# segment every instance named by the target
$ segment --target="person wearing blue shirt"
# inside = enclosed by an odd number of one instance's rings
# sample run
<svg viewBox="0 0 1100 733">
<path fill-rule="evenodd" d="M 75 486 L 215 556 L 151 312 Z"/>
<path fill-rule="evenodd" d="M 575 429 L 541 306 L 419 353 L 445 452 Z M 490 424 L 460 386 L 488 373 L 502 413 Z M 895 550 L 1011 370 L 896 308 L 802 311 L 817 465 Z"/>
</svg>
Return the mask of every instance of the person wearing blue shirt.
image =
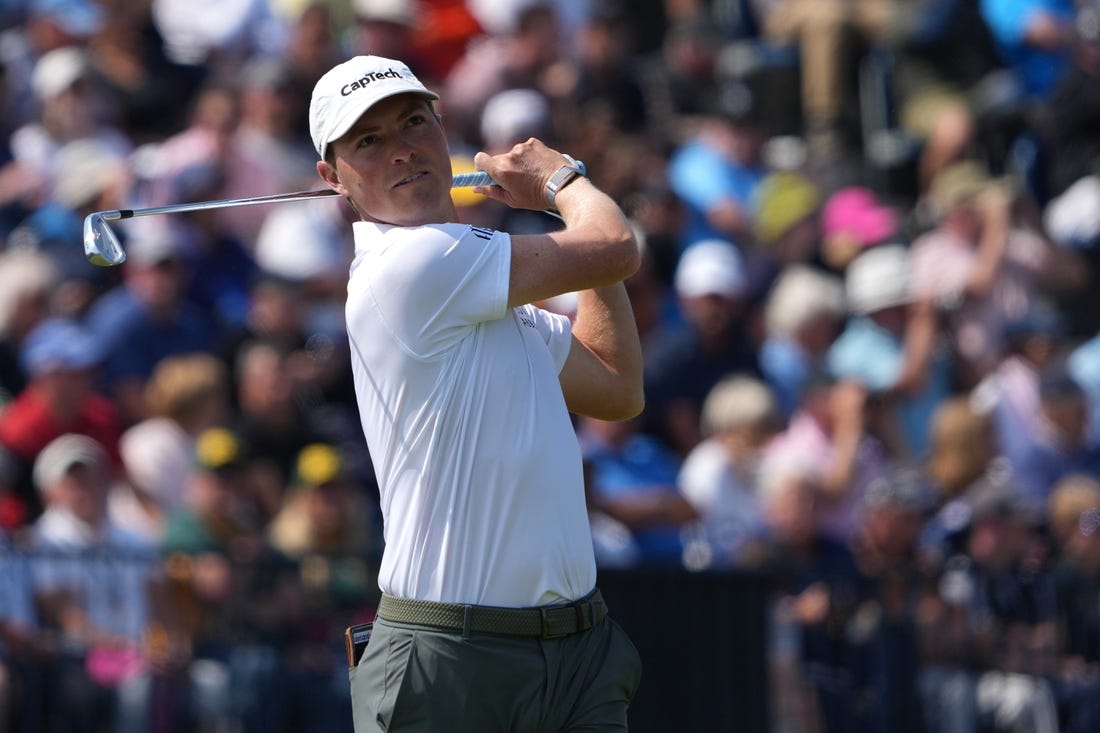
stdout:
<svg viewBox="0 0 1100 733">
<path fill-rule="evenodd" d="M 751 92 L 739 85 L 726 88 L 719 96 L 712 113 L 703 117 L 698 132 L 674 152 L 669 160 L 668 175 L 670 188 L 683 201 L 686 220 L 681 235 L 681 248 L 685 248 L 696 242 L 714 238 L 740 242 L 749 238 L 754 218 L 753 211 L 755 194 L 767 171 L 760 158 L 764 137 Z"/>
<path fill-rule="evenodd" d="M 1070 64 L 1070 50 L 1075 10 L 1074 0 L 981 0 L 981 13 L 995 40 L 997 49 L 1003 60 L 1017 75 L 1027 95 L 1042 98 L 1047 97 L 1063 74 L 1068 71 Z"/>
</svg>

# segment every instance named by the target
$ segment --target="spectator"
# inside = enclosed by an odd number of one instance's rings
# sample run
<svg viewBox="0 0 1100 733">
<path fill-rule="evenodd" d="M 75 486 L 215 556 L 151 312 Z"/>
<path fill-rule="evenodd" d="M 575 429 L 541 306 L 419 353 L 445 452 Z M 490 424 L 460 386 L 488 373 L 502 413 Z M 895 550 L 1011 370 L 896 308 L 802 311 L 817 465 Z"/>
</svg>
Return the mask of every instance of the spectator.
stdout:
<svg viewBox="0 0 1100 733">
<path fill-rule="evenodd" d="M 1005 486 L 991 487 L 971 505 L 971 513 L 959 537 L 960 553 L 947 559 L 934 593 L 924 599 L 918 616 L 920 640 L 924 662 L 919 681 L 925 720 L 935 730 L 976 730 L 983 726 L 996 731 L 1027 730 L 1058 730 L 1057 706 L 1050 683 L 1042 676 L 1051 657 L 1050 623 L 1053 619 L 1051 578 L 1048 573 L 1036 573 L 1031 551 L 1036 514 Z"/>
<path fill-rule="evenodd" d="M 961 498 L 973 503 L 970 495 L 983 493 L 986 489 L 977 487 L 987 484 L 1000 485 L 1011 478 L 1012 468 L 1002 455 L 992 419 L 987 413 L 976 409 L 973 402 L 964 395 L 957 395 L 942 401 L 936 408 L 930 427 L 930 450 L 927 461 L 928 473 L 937 496 L 937 503 L 942 505 Z M 969 514 L 969 509 L 959 514 L 963 521 Z"/>
<path fill-rule="evenodd" d="M 717 72 L 717 59 L 722 43 L 722 36 L 713 25 L 700 17 L 680 19 L 672 22 L 665 32 L 658 52 L 641 59 L 640 78 L 647 105 L 647 118 L 654 136 L 660 145 L 679 145 L 686 140 L 690 126 L 703 116 L 710 113 L 720 85 Z"/>
<path fill-rule="evenodd" d="M 87 330 L 69 319 L 48 318 L 36 327 L 23 344 L 21 358 L 28 375 L 28 384 L 0 413 L 0 443 L 16 462 L 15 492 L 9 518 L 20 517 L 19 523 L 32 521 L 42 509 L 32 482 L 32 467 L 39 453 L 54 439 L 66 433 L 77 433 L 90 436 L 105 448 L 116 469 L 120 464 L 118 443 L 123 424 L 116 405 L 94 390 L 96 370 L 102 359 L 98 344 Z"/>
<path fill-rule="evenodd" d="M 26 674 L 28 665 L 26 661 L 33 647 L 37 619 L 34 613 L 26 556 L 18 551 L 9 540 L 8 533 L 0 528 L 0 586 L 6 590 L 0 596 L 0 729 L 9 730 L 9 726 L 33 725 L 34 715 L 33 704 L 27 704 L 35 697 L 30 689 L 20 687 L 21 677 Z"/>
<path fill-rule="evenodd" d="M 858 382 L 851 380 L 835 382 L 818 375 L 805 387 L 798 407 L 784 430 L 773 439 L 765 449 L 765 459 L 773 463 L 784 460 L 809 462 L 813 469 L 813 485 L 820 490 L 816 505 L 817 530 L 829 539 L 845 543 L 850 541 L 862 497 L 871 482 L 886 472 L 891 463 L 891 457 L 882 441 L 871 429 L 878 406 L 868 405 L 868 391 Z"/>
<path fill-rule="evenodd" d="M 918 470 L 902 469 L 884 474 L 871 483 L 861 500 L 857 525 L 849 545 L 862 574 L 874 585 L 873 597 L 860 608 L 858 616 L 874 630 L 863 635 L 856 648 L 869 669 L 868 689 L 873 690 L 864 716 L 872 729 L 915 732 L 925 730 L 917 688 L 919 661 L 916 628 L 917 609 L 927 581 L 927 569 L 920 561 L 918 553 L 921 528 L 931 505 L 925 479 Z"/>
<path fill-rule="evenodd" d="M 258 56 L 249 60 L 239 73 L 240 118 L 229 147 L 227 164 L 223 168 L 222 195 L 226 198 L 239 198 L 301 190 L 316 183 L 317 176 L 313 165 L 315 157 L 302 127 L 295 127 L 295 121 L 302 119 L 308 96 L 295 94 L 296 80 L 287 62 L 279 58 Z M 228 231 L 248 247 L 256 239 L 265 218 L 272 210 L 271 205 L 220 209 L 218 219 Z"/>
<path fill-rule="evenodd" d="M 853 186 L 843 188 L 830 195 L 824 204 L 821 213 L 822 240 L 821 245 L 821 259 L 833 270 L 841 272 L 865 249 L 886 243 L 897 235 L 900 225 L 898 213 L 894 209 L 884 205 L 873 191 L 864 187 Z"/>
<path fill-rule="evenodd" d="M 1039 388 L 1040 407 L 1038 438 L 1021 457 L 1017 469 L 1020 484 L 1027 497 L 1040 505 L 1045 504 L 1054 485 L 1063 477 L 1070 474 L 1080 474 L 1100 479 L 1100 442 L 1088 433 L 1088 402 L 1083 389 L 1070 376 L 1060 369 L 1054 369 L 1041 376 Z"/>
<path fill-rule="evenodd" d="M 685 564 L 691 570 L 734 567 L 744 545 L 758 537 L 763 528 L 762 512 L 756 490 L 756 471 L 767 444 L 781 426 L 781 417 L 776 399 L 766 384 L 750 377 L 732 376 L 725 378 L 712 388 L 703 405 L 702 420 L 705 439 L 692 450 L 682 464 L 678 478 L 679 489 L 698 514 L 698 523 L 687 532 L 689 539 L 685 552 Z"/>
<path fill-rule="evenodd" d="M 657 436 L 683 456 L 700 441 L 700 411 L 707 393 L 723 377 L 732 373 L 758 373 L 755 355 L 747 333 L 746 293 L 747 283 L 741 256 L 737 248 L 728 241 L 711 240 L 698 243 L 684 252 L 678 264 L 675 277 L 675 290 L 685 322 L 684 327 L 670 335 L 651 352 L 646 368 L 646 390 L 645 431 Z"/>
<path fill-rule="evenodd" d="M 1016 213 L 1020 205 L 1019 194 L 1008 181 L 991 179 L 976 161 L 962 161 L 944 170 L 932 183 L 927 197 L 940 219 L 935 228 L 917 238 L 912 245 L 912 293 L 917 299 L 933 303 L 949 313 L 949 325 L 957 358 L 958 382 L 970 389 L 996 365 L 1004 351 L 1003 335 L 1007 324 L 1027 316 L 1041 287 L 1072 288 L 1080 275 L 1066 250 L 1057 250 L 1040 232 L 1020 220 Z"/>
<path fill-rule="evenodd" d="M 685 204 L 686 224 L 681 236 L 681 249 L 709 239 L 724 239 L 744 247 L 751 243 L 755 196 L 767 172 L 761 156 L 766 133 L 758 117 L 757 103 L 748 87 L 737 82 L 730 82 L 718 90 L 711 107 L 701 119 L 695 132 L 680 144 L 669 157 L 668 168 L 669 185 Z"/>
<path fill-rule="evenodd" d="M 349 33 L 348 51 L 350 55 L 373 55 L 385 58 L 403 59 L 420 79 L 429 79 L 433 76 L 424 76 L 426 61 L 419 57 L 416 35 L 418 30 L 423 31 L 412 3 L 407 0 L 355 0 L 351 3 L 355 21 Z"/>
<path fill-rule="evenodd" d="M 527 3 L 517 11 L 507 30 L 494 34 L 490 33 L 469 43 L 465 53 L 448 72 L 441 95 L 447 101 L 448 117 L 448 134 L 471 144 L 478 139 L 477 131 L 484 105 L 496 94 L 507 89 L 534 89 L 553 97 L 546 83 L 548 69 L 553 69 L 562 56 L 559 32 L 559 17 L 555 3 L 543 1 Z"/>
<path fill-rule="evenodd" d="M 993 422 L 998 450 L 1017 469 L 1023 457 L 1039 439 L 1041 431 L 1040 377 L 1067 357 L 1063 320 L 1047 307 L 1037 305 L 1031 312 L 1006 326 L 1005 341 L 1005 355 L 998 365 L 971 391 L 971 401 L 976 410 L 989 414 Z"/>
<path fill-rule="evenodd" d="M 640 566 L 682 566 L 684 549 L 681 534 L 683 527 L 696 518 L 696 512 L 681 494 L 676 481 L 681 462 L 672 451 L 651 436 L 640 433 L 638 419 L 616 422 L 581 416 L 577 429 L 590 485 L 587 490 L 591 506 L 624 524 L 630 531 L 639 553 L 637 561 Z"/>
<path fill-rule="evenodd" d="M 144 389 L 157 363 L 164 358 L 178 354 L 204 352 L 213 353 L 219 343 L 220 327 L 204 310 L 185 297 L 190 276 L 178 231 L 158 222 L 139 226 L 132 230 L 123 271 L 123 282 L 97 299 L 88 315 L 88 324 L 104 354 L 102 382 L 105 392 L 117 402 L 128 426 L 148 417 L 148 408 L 144 402 Z"/>
<path fill-rule="evenodd" d="M 143 653 L 142 642 L 154 623 L 152 602 L 158 556 L 154 547 L 113 524 L 107 516 L 106 501 L 113 470 L 106 452 L 93 438 L 69 433 L 52 440 L 35 459 L 34 480 L 46 509 L 30 528 L 30 547 L 38 551 L 31 563 L 31 581 L 41 626 L 59 634 L 59 654 L 46 689 L 51 724 L 59 730 L 118 725 L 123 729 L 141 724 L 146 714 L 149 664 Z"/>
<path fill-rule="evenodd" d="M 1100 682 L 1100 623 L 1089 609 L 1095 608 L 1100 596 L 1100 481 L 1072 474 L 1060 480 L 1052 492 L 1047 505 L 1050 525 L 1058 553 L 1055 571 L 1058 594 L 1060 650 L 1063 656 L 1060 677 L 1056 683 L 1062 705 L 1061 716 L 1067 731 L 1086 731 L 1097 725 L 1098 704 L 1097 687 Z"/>
<path fill-rule="evenodd" d="M 234 432 L 218 426 L 202 432 L 196 442 L 195 464 L 188 477 L 184 507 L 169 518 L 161 547 L 176 578 L 179 604 L 177 622 L 192 651 L 191 670 L 204 672 L 206 684 L 191 683 L 198 697 L 184 714 L 201 726 L 225 725 L 228 720 L 238 721 L 244 731 L 276 730 L 286 711 L 287 696 L 279 689 L 280 641 L 289 638 L 289 625 L 301 601 L 288 565 L 265 539 L 266 524 L 249 485 L 246 447 Z"/>
<path fill-rule="evenodd" d="M 314 443 L 297 454 L 295 477 L 282 507 L 267 529 L 271 544 L 297 564 L 306 596 L 304 605 L 291 630 L 292 637 L 286 640 L 286 671 L 291 679 L 290 723 L 327 731 L 351 731 L 352 722 L 347 714 L 351 702 L 340 640 L 348 620 L 378 601 L 372 581 L 382 548 L 380 517 L 377 505 L 372 506 L 367 493 L 335 446 Z"/>
<path fill-rule="evenodd" d="M 773 618 L 775 638 L 771 650 L 772 673 L 778 675 L 778 699 L 785 708 L 777 711 L 778 719 L 827 731 L 854 730 L 860 712 L 852 702 L 868 681 L 855 670 L 846 669 L 845 663 L 852 658 L 853 635 L 847 633 L 857 607 L 866 597 L 867 588 L 846 545 L 827 538 L 818 521 L 821 491 L 812 459 L 771 452 L 761 463 L 758 487 L 765 523 L 764 534 L 741 554 L 745 566 L 769 573 L 776 585 Z"/>
<path fill-rule="evenodd" d="M 765 270 L 806 263 L 816 264 L 821 244 L 821 193 L 816 183 L 803 174 L 791 171 L 779 170 L 768 174 L 757 189 L 755 206 L 753 231 L 756 247 L 750 250 L 755 260 L 764 260 L 753 269 Z"/>
<path fill-rule="evenodd" d="M 98 139 L 82 138 L 65 144 L 55 154 L 56 179 L 44 201 L 11 232 L 9 240 L 14 246 L 36 250 L 50 257 L 56 267 L 59 280 L 52 306 L 58 315 L 82 317 L 93 298 L 113 282 L 112 273 L 99 268 L 89 268 L 83 250 L 75 244 L 82 240 L 84 218 L 91 212 L 117 209 L 124 205 L 132 186 L 131 166 L 129 160 Z"/>
<path fill-rule="evenodd" d="M 765 310 L 766 336 L 760 348 L 759 356 L 762 372 L 775 393 L 784 416 L 788 418 L 794 413 L 811 378 L 824 370 L 825 355 L 839 333 L 846 313 L 843 286 L 836 278 L 804 265 L 792 265 L 784 269 L 770 291 Z"/>
<path fill-rule="evenodd" d="M 901 245 L 875 247 L 863 253 L 847 267 L 845 281 L 846 296 L 851 317 L 842 333 L 829 349 L 826 360 L 828 370 L 837 379 L 856 379 L 875 395 L 883 423 L 878 430 L 897 457 L 920 458 L 926 450 L 928 422 L 935 407 L 950 391 L 950 364 L 945 355 L 939 353 L 936 326 L 931 308 L 925 303 L 913 303 L 909 282 L 911 267 L 908 251 Z"/>
<path fill-rule="evenodd" d="M 5 115 L 17 126 L 30 122 L 35 115 L 36 107 L 31 81 L 35 64 L 43 56 L 56 49 L 83 46 L 102 28 L 105 19 L 102 8 L 89 0 L 31 0 L 12 10 L 24 21 L 20 24 L 5 24 L 0 40 L 6 70 L 5 77 L 6 96 Z"/>
<path fill-rule="evenodd" d="M 317 422 L 317 413 L 308 410 L 305 400 L 310 386 L 305 380 L 311 367 L 308 356 L 303 352 L 292 352 L 271 341 L 257 340 L 245 343 L 238 353 L 235 368 L 235 399 L 237 413 L 233 421 L 236 430 L 250 448 L 250 471 L 256 484 L 265 516 L 271 518 L 283 502 L 285 487 L 293 480 L 296 457 L 308 445 L 337 437 L 325 432 Z"/>
<path fill-rule="evenodd" d="M 0 291 L 0 389 L 5 403 L 26 386 L 27 377 L 19 358 L 22 346 L 29 332 L 50 314 L 50 300 L 58 281 L 57 271 L 52 261 L 46 256 L 36 252 L 13 249 L 0 254 L 0 280 L 7 285 Z"/>
<path fill-rule="evenodd" d="M 103 23 L 87 44 L 91 62 L 96 70 L 103 94 L 103 103 L 122 132 L 137 145 L 162 139 L 178 130 L 199 86 L 209 71 L 204 67 L 171 61 L 167 54 L 162 36 L 155 31 L 149 3 L 138 5 L 115 2 L 98 4 L 102 9 Z"/>
<path fill-rule="evenodd" d="M 760 0 L 753 3 L 763 36 L 772 41 L 797 44 L 802 83 L 801 104 L 810 149 L 816 158 L 828 160 L 843 152 L 846 102 L 852 100 L 854 73 L 852 61 L 857 47 L 853 39 L 862 39 L 865 45 L 883 44 L 900 35 L 901 15 L 897 3 L 890 0 Z"/>
<path fill-rule="evenodd" d="M 1058 79 L 1051 92 L 1050 104 L 1044 107 L 1037 127 L 1046 145 L 1046 169 L 1048 173 L 1045 190 L 1049 198 L 1057 197 L 1077 181 L 1096 172 L 1097 165 L 1100 161 L 1100 144 L 1091 133 L 1100 119 L 1100 8 L 1090 3 L 1079 4 L 1073 27 L 1072 63 L 1063 75 Z"/>
<path fill-rule="evenodd" d="M 67 143 L 86 138 L 95 139 L 117 155 L 128 156 L 133 146 L 130 140 L 112 124 L 100 118 L 102 111 L 95 106 L 98 92 L 87 52 L 77 47 L 63 47 L 47 53 L 37 61 L 32 78 L 33 90 L 41 106 L 38 117 L 19 128 L 12 135 L 11 146 L 15 163 L 21 165 L 29 176 L 41 176 L 51 185 L 57 176 L 56 153 Z"/>
<path fill-rule="evenodd" d="M 164 40 L 167 55 L 174 63 L 204 66 L 213 70 L 232 69 L 254 54 L 263 52 L 274 53 L 279 49 L 278 40 L 283 37 L 283 30 L 268 4 L 260 0 L 201 0 L 204 4 L 174 0 L 154 0 L 151 4 L 151 16 L 155 29 Z"/>
<path fill-rule="evenodd" d="M 110 515 L 116 523 L 156 544 L 160 542 L 169 516 L 181 507 L 189 474 L 193 463 L 197 436 L 207 429 L 224 423 L 230 416 L 230 380 L 228 366 L 210 354 L 191 354 L 168 357 L 158 363 L 146 387 L 144 400 L 149 410 L 148 418 L 128 428 L 119 441 L 126 480 L 118 483 L 111 492 L 108 505 Z"/>
<path fill-rule="evenodd" d="M 997 44 L 997 49 L 1002 59 L 1014 73 L 1024 94 L 1037 102 L 1047 100 L 1055 85 L 1069 68 L 1069 49 L 1072 41 L 1075 4 L 1072 0 L 981 0 L 982 17 L 988 25 Z"/>
</svg>

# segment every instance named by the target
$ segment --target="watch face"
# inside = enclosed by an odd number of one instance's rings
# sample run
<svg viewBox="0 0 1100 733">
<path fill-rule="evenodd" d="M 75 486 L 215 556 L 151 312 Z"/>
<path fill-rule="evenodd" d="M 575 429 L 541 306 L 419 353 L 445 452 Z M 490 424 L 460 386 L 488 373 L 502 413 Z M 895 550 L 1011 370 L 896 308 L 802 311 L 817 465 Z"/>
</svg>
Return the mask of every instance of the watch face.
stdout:
<svg viewBox="0 0 1100 733">
<path fill-rule="evenodd" d="M 551 208 L 555 208 L 555 203 L 556 193 L 563 187 L 575 178 L 583 174 L 577 167 L 570 165 L 563 165 L 550 179 L 547 183 L 547 195 Z"/>
</svg>

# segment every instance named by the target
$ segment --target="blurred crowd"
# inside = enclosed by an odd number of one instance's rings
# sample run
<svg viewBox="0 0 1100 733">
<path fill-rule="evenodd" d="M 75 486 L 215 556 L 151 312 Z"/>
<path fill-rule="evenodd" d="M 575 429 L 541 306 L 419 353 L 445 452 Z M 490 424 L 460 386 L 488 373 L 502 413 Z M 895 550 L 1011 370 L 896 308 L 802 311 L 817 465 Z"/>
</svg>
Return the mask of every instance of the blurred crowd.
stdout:
<svg viewBox="0 0 1100 733">
<path fill-rule="evenodd" d="M 440 100 L 456 172 L 470 170 L 476 151 L 502 152 L 533 135 L 585 162 L 592 179 L 624 206 L 644 251 L 642 268 L 627 282 L 646 357 L 646 410 L 624 424 L 578 418 L 597 561 L 601 567 L 761 573 L 772 590 L 768 668 L 774 731 L 1094 731 L 1100 729 L 1100 223 L 1100 3 L 1073 0 L 2 0 L 0 13 L 0 449 L 0 731 L 350 731 L 343 627 L 372 613 L 382 538 L 377 488 L 359 427 L 342 316 L 352 211 L 339 200 L 207 210 L 112 224 L 128 255 L 122 267 L 98 268 L 85 261 L 81 223 L 90 212 L 320 189 L 305 120 L 312 83 L 336 62 L 364 52 L 405 60 Z M 455 191 L 463 221 L 513 232 L 550 231 L 557 220 Z M 568 315 L 574 300 L 568 294 L 540 305 Z"/>
</svg>

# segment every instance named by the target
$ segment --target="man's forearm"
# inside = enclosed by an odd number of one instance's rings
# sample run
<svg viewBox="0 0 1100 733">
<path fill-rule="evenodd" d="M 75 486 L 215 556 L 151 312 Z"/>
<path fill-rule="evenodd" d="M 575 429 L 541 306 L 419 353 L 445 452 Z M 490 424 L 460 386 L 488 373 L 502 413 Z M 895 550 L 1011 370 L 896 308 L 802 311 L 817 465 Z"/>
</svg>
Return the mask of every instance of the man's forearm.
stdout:
<svg viewBox="0 0 1100 733">
<path fill-rule="evenodd" d="M 642 357 L 640 343 L 632 309 L 623 283 L 579 292 L 577 313 L 573 327 L 573 337 L 589 356 L 572 360 L 565 378 L 567 399 L 573 411 L 609 419 L 623 419 L 636 415 L 644 406 Z"/>
</svg>

